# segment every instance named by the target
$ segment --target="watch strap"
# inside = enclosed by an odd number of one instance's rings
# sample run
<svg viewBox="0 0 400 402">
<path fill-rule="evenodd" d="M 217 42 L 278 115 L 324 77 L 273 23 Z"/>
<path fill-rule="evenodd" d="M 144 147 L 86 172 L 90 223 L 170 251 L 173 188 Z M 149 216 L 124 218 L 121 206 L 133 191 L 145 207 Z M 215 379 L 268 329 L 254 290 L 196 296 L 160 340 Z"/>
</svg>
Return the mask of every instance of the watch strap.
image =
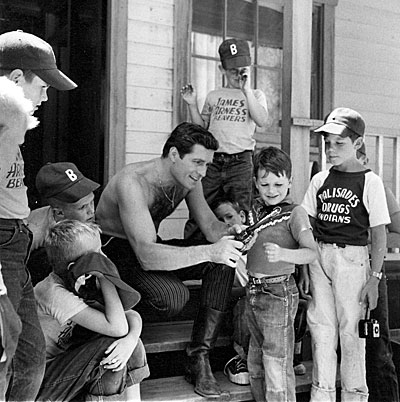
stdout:
<svg viewBox="0 0 400 402">
<path fill-rule="evenodd" d="M 373 276 L 379 279 L 380 281 L 382 278 L 382 272 L 380 272 L 372 271 L 372 276 Z"/>
</svg>

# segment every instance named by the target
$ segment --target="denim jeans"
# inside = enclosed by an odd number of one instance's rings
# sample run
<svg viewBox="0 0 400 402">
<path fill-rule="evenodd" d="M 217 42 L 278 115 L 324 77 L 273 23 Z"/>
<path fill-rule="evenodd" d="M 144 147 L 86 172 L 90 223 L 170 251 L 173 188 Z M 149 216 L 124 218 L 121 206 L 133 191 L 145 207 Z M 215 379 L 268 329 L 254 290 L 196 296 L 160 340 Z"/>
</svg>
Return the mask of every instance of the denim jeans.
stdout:
<svg viewBox="0 0 400 402">
<path fill-rule="evenodd" d="M 15 353 L 19 336 L 21 332 L 22 326 L 21 322 L 10 301 L 6 294 L 2 294 L 0 297 L 0 323 L 1 327 L 0 366 L 0 401 L 6 400 L 7 380 L 7 373 Z"/>
<path fill-rule="evenodd" d="M 217 198 L 227 196 L 235 199 L 239 204 L 241 208 L 247 211 L 250 209 L 252 197 L 253 170 L 252 151 L 245 151 L 240 153 L 229 155 L 230 154 L 215 153 L 213 161 L 207 169 L 207 174 L 202 180 L 203 192 L 208 205 L 212 205 Z M 185 228 L 185 238 L 198 238 L 198 229 L 196 224 L 190 216 Z"/>
<path fill-rule="evenodd" d="M 257 285 L 247 285 L 247 294 L 246 315 L 251 336 L 248 357 L 248 366 L 250 377 L 251 390 L 255 401 L 296 402 L 295 389 L 295 376 L 293 368 L 294 336 L 294 321 L 298 304 L 299 294 L 294 278 L 292 277 L 280 283 Z"/>
<path fill-rule="evenodd" d="M 149 376 L 149 369 L 147 363 L 145 350 L 140 338 L 136 347 L 123 370 L 115 372 L 106 369 L 99 364 L 105 355 L 105 351 L 116 339 L 96 334 L 87 341 L 83 341 L 70 348 L 65 352 L 57 356 L 46 365 L 46 372 L 37 399 L 39 401 L 74 401 L 87 394 L 101 396 L 109 396 L 122 394 L 126 388 L 134 384 L 138 384 L 145 378 Z"/>
<path fill-rule="evenodd" d="M 371 313 L 371 318 L 378 320 L 380 327 L 380 338 L 366 339 L 366 361 L 367 383 L 369 390 L 369 402 L 399 402 L 399 393 L 396 369 L 393 360 L 393 354 L 390 341 L 389 330 L 389 319 L 388 304 L 387 281 L 385 273 L 385 266 L 384 264 L 382 270 L 383 276 L 379 284 L 379 292 L 378 305 Z"/>
<path fill-rule="evenodd" d="M 368 401 L 368 390 L 366 382 L 365 355 L 365 339 L 359 338 L 358 331 L 358 321 L 365 317 L 365 305 L 360 305 L 359 300 L 362 289 L 369 277 L 369 259 L 367 246 L 350 246 L 340 247 L 334 244 L 318 243 L 319 258 L 309 266 L 311 286 L 311 290 L 313 297 L 307 312 L 307 320 L 310 330 L 313 355 L 313 365 L 311 401 L 330 402 L 336 402 L 337 345 L 340 336 L 341 358 L 340 370 L 341 378 L 341 402 Z"/>
<path fill-rule="evenodd" d="M 8 371 L 9 380 L 6 399 L 13 401 L 21 401 L 34 400 L 39 389 L 43 377 L 45 366 L 45 342 L 38 318 L 32 284 L 26 264 L 32 239 L 32 234 L 22 221 L 11 219 L 0 219 L 0 258 L 4 282 L 7 288 L 9 298 L 22 323 L 22 331 L 19 337 L 16 351 Z"/>
</svg>

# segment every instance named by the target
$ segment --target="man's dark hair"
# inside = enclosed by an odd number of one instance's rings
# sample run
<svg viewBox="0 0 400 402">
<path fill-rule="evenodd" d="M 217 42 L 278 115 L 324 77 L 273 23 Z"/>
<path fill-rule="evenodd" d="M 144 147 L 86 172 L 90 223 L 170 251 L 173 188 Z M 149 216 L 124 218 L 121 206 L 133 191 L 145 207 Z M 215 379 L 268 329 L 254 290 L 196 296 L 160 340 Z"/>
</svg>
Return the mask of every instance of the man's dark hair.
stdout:
<svg viewBox="0 0 400 402">
<path fill-rule="evenodd" d="M 292 173 L 292 164 L 289 155 L 285 152 L 278 148 L 270 146 L 270 147 L 262 148 L 254 157 L 254 175 L 257 179 L 259 169 L 264 169 L 268 173 L 272 173 L 277 176 L 286 175 L 286 177 L 290 178 Z"/>
<path fill-rule="evenodd" d="M 172 132 L 166 142 L 163 149 L 162 155 L 163 159 L 167 157 L 171 147 L 176 147 L 181 158 L 182 158 L 187 154 L 191 153 L 194 145 L 198 144 L 209 150 L 216 151 L 219 146 L 218 142 L 215 138 L 209 131 L 198 125 L 191 123 L 185 122 L 178 125 Z"/>
</svg>

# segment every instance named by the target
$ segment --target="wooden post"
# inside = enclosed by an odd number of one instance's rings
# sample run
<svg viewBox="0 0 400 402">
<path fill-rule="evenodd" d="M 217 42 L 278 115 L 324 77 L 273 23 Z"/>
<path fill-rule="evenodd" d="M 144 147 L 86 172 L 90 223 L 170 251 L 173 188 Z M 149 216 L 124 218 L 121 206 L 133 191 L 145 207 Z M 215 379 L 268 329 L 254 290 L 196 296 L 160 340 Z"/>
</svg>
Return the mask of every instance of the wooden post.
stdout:
<svg viewBox="0 0 400 402">
<path fill-rule="evenodd" d="M 309 183 L 310 124 L 302 125 L 301 121 L 307 121 L 310 117 L 311 60 L 312 6 L 312 0 L 284 0 L 284 36 L 282 110 L 282 149 L 290 154 L 293 165 L 293 182 L 291 193 L 295 202 L 301 203 L 305 191 Z"/>
</svg>

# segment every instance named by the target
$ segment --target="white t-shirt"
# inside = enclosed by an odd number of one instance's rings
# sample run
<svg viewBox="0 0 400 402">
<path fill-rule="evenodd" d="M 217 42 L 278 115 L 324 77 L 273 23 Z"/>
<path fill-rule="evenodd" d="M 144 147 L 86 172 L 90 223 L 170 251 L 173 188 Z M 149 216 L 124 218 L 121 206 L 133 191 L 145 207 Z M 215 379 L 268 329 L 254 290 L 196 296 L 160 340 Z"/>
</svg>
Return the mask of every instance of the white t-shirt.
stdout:
<svg viewBox="0 0 400 402">
<path fill-rule="evenodd" d="M 249 113 L 246 97 L 240 89 L 228 88 L 222 88 L 211 91 L 207 96 L 202 111 L 201 115 L 204 121 L 208 123 L 208 129 L 219 142 L 219 147 L 218 152 L 222 152 L 230 154 L 239 153 L 248 150 L 254 150 L 255 145 L 255 141 L 253 137 L 256 128 L 256 124 Z M 260 89 L 253 90 L 255 97 L 261 106 L 267 110 L 267 105 L 264 93 Z"/>
<path fill-rule="evenodd" d="M 15 154 L 15 157 L 10 165 L 5 167 L 0 173 L 0 218 L 7 219 L 25 219 L 28 217 L 30 210 L 28 205 L 27 188 L 24 183 L 24 161 L 19 146 L 15 144 L 15 148 L 11 149 L 0 146 L 0 159 L 5 155 L 10 155 Z"/>
<path fill-rule="evenodd" d="M 34 292 L 38 307 L 38 314 L 40 323 L 45 336 L 46 344 L 46 360 L 48 361 L 68 349 L 71 344 L 70 340 L 75 323 L 70 319 L 74 316 L 82 311 L 89 306 L 82 299 L 66 289 L 60 277 L 54 273 L 50 273 L 45 279 L 37 284 L 34 288 Z"/>
</svg>

